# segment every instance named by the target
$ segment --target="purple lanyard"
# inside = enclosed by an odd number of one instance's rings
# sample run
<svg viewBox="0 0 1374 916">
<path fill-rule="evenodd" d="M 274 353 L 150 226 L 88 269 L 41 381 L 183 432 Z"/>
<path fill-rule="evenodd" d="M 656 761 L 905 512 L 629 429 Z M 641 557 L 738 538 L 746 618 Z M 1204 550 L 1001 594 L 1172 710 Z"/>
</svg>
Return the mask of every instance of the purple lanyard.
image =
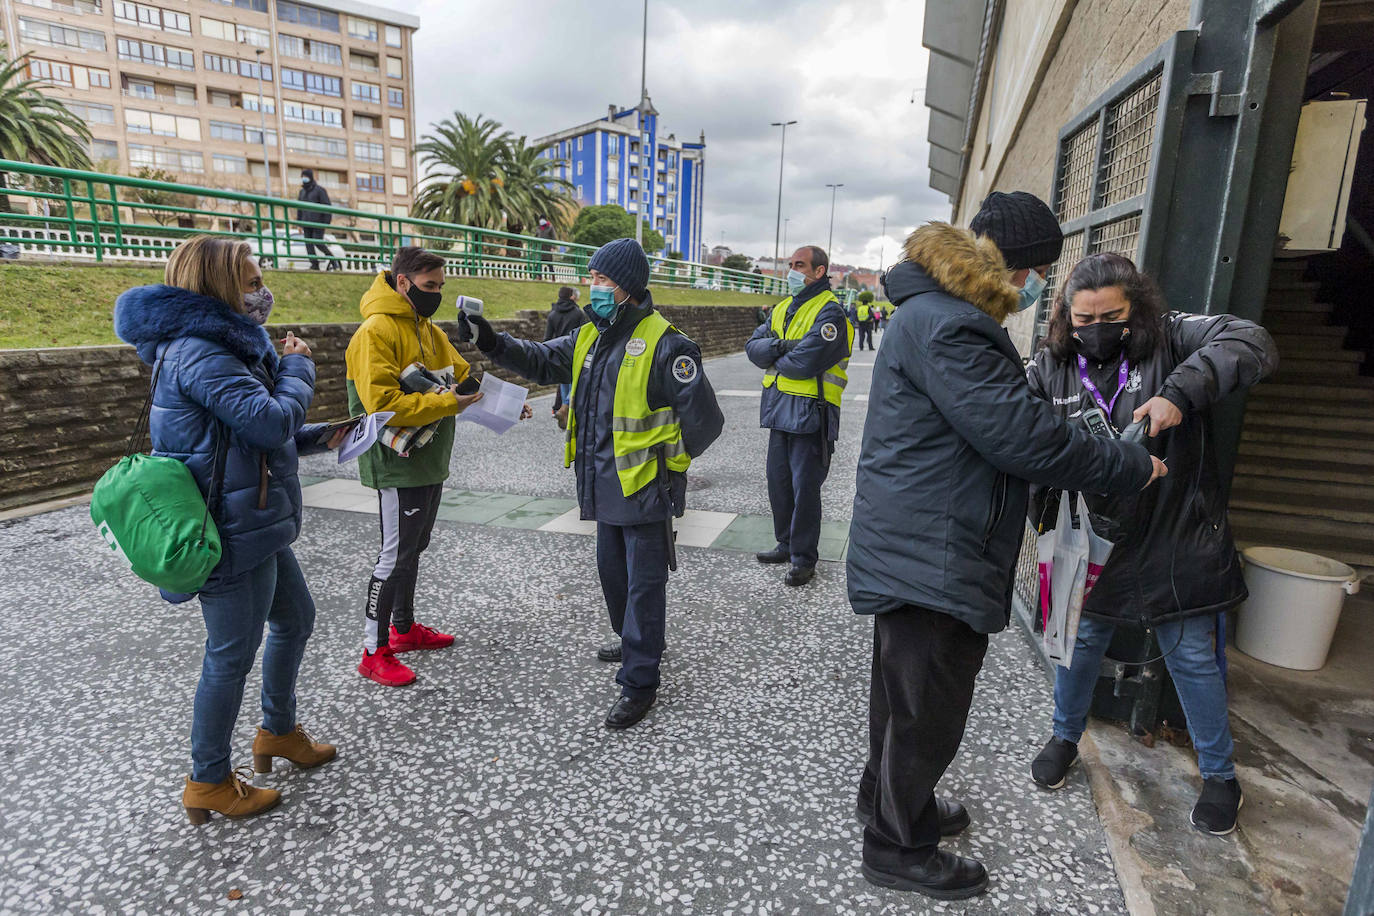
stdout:
<svg viewBox="0 0 1374 916">
<path fill-rule="evenodd" d="M 1110 422 L 1114 406 L 1121 394 L 1126 388 L 1130 370 L 1128 358 L 1123 358 L 1120 364 L 1118 374 L 1118 387 L 1110 402 L 1105 401 L 1099 389 L 1089 376 L 1087 370 L 1087 361 L 1080 353 L 1077 357 L 1080 379 L 1082 384 L 1092 396 L 1099 407 L 1101 407 Z"/>
</svg>

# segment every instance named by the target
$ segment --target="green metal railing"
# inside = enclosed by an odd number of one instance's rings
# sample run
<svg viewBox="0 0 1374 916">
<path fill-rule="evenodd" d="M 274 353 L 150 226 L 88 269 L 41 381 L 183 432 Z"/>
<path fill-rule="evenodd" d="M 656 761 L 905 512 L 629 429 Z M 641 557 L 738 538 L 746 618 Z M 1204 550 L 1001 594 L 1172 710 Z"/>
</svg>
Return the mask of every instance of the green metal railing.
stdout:
<svg viewBox="0 0 1374 916">
<path fill-rule="evenodd" d="M 205 233 L 243 239 L 249 243 L 265 268 L 300 269 L 312 264 L 307 241 L 320 250 L 313 256 L 333 269 L 370 273 L 389 263 L 397 247 L 420 244 L 447 258 L 446 272 L 455 275 L 574 283 L 585 276 L 594 247 L 406 216 L 389 215 L 212 188 L 53 167 L 0 159 L 0 244 L 17 246 L 21 255 L 101 262 L 161 262 L 185 238 Z M 775 277 L 681 260 L 651 257 L 651 285 L 787 295 L 785 282 Z M 297 208 L 330 214 L 334 221 L 326 226 L 294 218 Z M 303 229 L 324 228 L 324 240 L 306 240 Z"/>
</svg>

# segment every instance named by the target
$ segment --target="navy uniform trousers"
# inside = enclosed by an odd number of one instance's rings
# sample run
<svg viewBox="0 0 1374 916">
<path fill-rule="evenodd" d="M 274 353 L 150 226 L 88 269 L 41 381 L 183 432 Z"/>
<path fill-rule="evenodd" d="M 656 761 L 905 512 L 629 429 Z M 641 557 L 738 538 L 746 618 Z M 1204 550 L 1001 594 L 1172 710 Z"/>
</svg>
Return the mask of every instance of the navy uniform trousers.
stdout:
<svg viewBox="0 0 1374 916">
<path fill-rule="evenodd" d="M 773 429 L 770 434 L 766 468 L 768 491 L 773 517 L 775 536 L 779 548 L 789 551 L 792 564 L 804 567 L 813 567 L 817 564 L 821 522 L 821 487 L 828 474 L 830 444 L 821 432 L 796 434 Z"/>
<path fill-rule="evenodd" d="M 665 524 L 661 522 L 636 525 L 617 525 L 598 522 L 596 547 L 598 572 L 613 630 L 621 637 L 622 663 L 616 677 L 625 697 L 642 698 L 654 696 L 659 684 L 659 668 L 665 641 L 666 586 L 669 572 Z"/>
</svg>

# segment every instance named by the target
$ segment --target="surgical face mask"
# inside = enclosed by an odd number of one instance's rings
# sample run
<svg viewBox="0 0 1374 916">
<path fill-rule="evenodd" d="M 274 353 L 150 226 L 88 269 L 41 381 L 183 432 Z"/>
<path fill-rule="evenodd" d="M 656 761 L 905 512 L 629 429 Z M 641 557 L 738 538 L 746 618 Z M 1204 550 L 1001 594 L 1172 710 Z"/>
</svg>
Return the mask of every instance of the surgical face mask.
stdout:
<svg viewBox="0 0 1374 916">
<path fill-rule="evenodd" d="M 256 323 L 260 325 L 265 324 L 273 308 L 274 298 L 271 290 L 264 286 L 244 294 L 243 299 L 245 314 Z"/>
<path fill-rule="evenodd" d="M 1036 270 L 1032 269 L 1028 273 L 1024 284 L 1019 293 L 1018 312 L 1023 311 L 1034 306 L 1039 300 L 1046 286 L 1046 280 Z"/>
<path fill-rule="evenodd" d="M 1126 320 L 1108 322 L 1100 322 L 1073 328 L 1072 335 L 1076 350 L 1086 358 L 1099 363 L 1107 362 L 1115 358 L 1121 351 L 1129 331 Z"/>
<path fill-rule="evenodd" d="M 311 178 L 304 176 L 301 178 L 301 182 L 304 186 L 310 184 Z"/>
<path fill-rule="evenodd" d="M 786 281 L 790 292 L 794 296 L 801 292 L 808 284 L 809 282 L 806 276 L 800 272 L 794 269 L 790 269 L 786 277 Z"/>
<path fill-rule="evenodd" d="M 608 319 L 614 314 L 617 304 L 614 299 L 615 286 L 593 285 L 589 288 L 588 306 L 595 315 L 602 319 Z"/>
<path fill-rule="evenodd" d="M 420 289 L 412 280 L 410 286 L 407 297 L 418 314 L 423 317 L 430 318 L 438 309 L 442 300 L 442 293 L 438 291 L 428 292 Z"/>
</svg>

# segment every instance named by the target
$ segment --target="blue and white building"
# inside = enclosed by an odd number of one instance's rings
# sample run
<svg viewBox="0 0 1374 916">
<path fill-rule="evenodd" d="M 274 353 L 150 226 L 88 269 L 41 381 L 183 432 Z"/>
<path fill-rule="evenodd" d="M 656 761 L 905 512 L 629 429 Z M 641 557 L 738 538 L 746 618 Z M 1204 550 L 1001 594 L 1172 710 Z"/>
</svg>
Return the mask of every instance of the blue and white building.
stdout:
<svg viewBox="0 0 1374 916">
<path fill-rule="evenodd" d="M 558 174 L 573 184 L 575 196 L 582 205 L 617 204 L 649 223 L 664 236 L 668 250 L 681 251 L 688 260 L 698 258 L 702 243 L 702 199 L 704 184 L 704 132 L 696 143 L 680 141 L 672 133 L 662 137 L 658 115 L 646 93 L 642 102 L 643 130 L 636 129 L 640 108 L 618 109 L 612 104 L 603 118 L 536 139 L 535 144 L 553 144 L 546 156 L 568 161 Z"/>
</svg>

